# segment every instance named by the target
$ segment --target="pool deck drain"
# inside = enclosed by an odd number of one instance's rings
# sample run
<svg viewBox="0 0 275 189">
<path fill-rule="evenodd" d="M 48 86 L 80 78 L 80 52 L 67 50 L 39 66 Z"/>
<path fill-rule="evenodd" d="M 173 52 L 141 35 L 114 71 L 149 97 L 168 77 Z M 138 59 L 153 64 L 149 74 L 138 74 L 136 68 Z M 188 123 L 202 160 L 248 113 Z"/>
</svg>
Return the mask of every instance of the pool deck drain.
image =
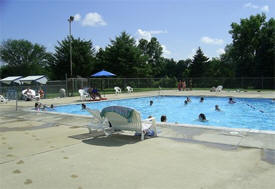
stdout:
<svg viewBox="0 0 275 189">
<path fill-rule="evenodd" d="M 126 134 L 112 136 L 107 138 L 98 133 L 88 134 L 87 124 L 91 121 L 89 117 L 79 117 L 64 115 L 29 112 L 22 110 L 34 106 L 34 102 L 19 102 L 19 110 L 15 112 L 15 102 L 11 101 L 6 104 L 0 104 L 0 175 L 1 179 L 0 184 L 1 188 L 79 188 L 137 188 L 182 188 L 183 184 L 187 188 L 273 188 L 275 184 L 274 178 L 275 172 L 275 135 L 270 133 L 228 130 L 181 126 L 174 126 L 158 124 L 159 132 L 159 137 L 145 140 L 140 143 L 139 138 Z M 160 91 L 161 95 L 206 96 L 210 95 L 259 98 L 274 98 L 275 92 L 254 92 L 240 93 L 230 92 L 212 93 L 204 91 L 190 91 L 186 92 L 170 91 Z M 128 98 L 159 95 L 158 91 L 118 95 L 106 95 L 108 99 Z M 57 104 L 80 103 L 78 96 L 77 97 L 40 100 L 45 104 Z"/>
</svg>

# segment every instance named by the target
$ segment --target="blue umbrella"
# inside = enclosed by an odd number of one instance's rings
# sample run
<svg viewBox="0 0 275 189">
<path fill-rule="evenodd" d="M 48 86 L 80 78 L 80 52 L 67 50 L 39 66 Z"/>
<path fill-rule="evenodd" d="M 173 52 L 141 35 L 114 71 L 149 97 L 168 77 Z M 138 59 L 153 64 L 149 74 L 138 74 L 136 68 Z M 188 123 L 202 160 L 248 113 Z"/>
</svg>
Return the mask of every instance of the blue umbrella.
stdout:
<svg viewBox="0 0 275 189">
<path fill-rule="evenodd" d="M 96 73 L 90 76 L 95 77 L 109 77 L 116 76 L 116 75 L 110 72 L 103 70 L 101 71 Z M 103 90 L 102 79 L 101 81 L 101 90 Z"/>
<path fill-rule="evenodd" d="M 90 76 L 95 77 L 109 77 L 116 76 L 116 75 L 110 72 L 103 70 L 101 71 L 96 73 Z"/>
</svg>

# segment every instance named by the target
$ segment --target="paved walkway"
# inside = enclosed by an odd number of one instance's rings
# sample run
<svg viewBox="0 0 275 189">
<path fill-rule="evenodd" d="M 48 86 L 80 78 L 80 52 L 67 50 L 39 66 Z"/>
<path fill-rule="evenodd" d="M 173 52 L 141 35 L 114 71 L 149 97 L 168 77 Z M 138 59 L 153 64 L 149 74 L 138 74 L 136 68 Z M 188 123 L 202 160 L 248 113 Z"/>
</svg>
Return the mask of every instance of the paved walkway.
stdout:
<svg viewBox="0 0 275 189">
<path fill-rule="evenodd" d="M 37 112 L 28 112 L 23 110 L 34 106 L 34 102 L 28 102 L 18 101 L 18 111 L 15 111 L 15 101 L 0 105 L 0 188 L 60 188 L 73 188 L 77 189 L 92 188 L 271 188 L 275 185 L 274 177 L 275 173 L 275 134 L 255 133 L 247 131 L 237 132 L 237 131 L 184 126 L 171 126 L 167 124 L 157 124 L 161 132 L 159 137 L 150 139 L 140 142 L 138 138 L 125 134 L 102 137 L 102 133 L 96 133 L 88 134 L 86 126 L 89 122 L 89 117 L 48 114 Z M 152 95 L 192 95 L 205 96 L 214 94 L 221 96 L 274 98 L 274 92 L 246 92 L 240 93 L 230 92 L 212 93 L 204 91 L 190 91 L 186 92 L 170 91 L 155 91 L 130 94 L 112 95 L 107 95 L 107 99 L 112 99 L 147 96 Z M 79 103 L 79 97 L 40 100 L 45 104 L 57 104 Z"/>
</svg>

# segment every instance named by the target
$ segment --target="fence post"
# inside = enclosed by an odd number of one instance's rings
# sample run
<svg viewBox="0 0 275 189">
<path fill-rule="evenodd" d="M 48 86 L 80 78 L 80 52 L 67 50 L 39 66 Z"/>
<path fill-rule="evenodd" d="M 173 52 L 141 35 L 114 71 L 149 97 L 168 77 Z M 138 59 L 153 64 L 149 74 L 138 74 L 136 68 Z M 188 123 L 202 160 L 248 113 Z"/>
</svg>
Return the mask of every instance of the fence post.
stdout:
<svg viewBox="0 0 275 189">
<path fill-rule="evenodd" d="M 68 82 L 67 73 L 65 74 L 66 84 L 66 96 L 68 97 L 69 94 L 68 89 Z"/>
<path fill-rule="evenodd" d="M 261 78 L 262 84 L 262 90 L 264 88 L 263 81 L 264 80 L 262 76 Z"/>
</svg>

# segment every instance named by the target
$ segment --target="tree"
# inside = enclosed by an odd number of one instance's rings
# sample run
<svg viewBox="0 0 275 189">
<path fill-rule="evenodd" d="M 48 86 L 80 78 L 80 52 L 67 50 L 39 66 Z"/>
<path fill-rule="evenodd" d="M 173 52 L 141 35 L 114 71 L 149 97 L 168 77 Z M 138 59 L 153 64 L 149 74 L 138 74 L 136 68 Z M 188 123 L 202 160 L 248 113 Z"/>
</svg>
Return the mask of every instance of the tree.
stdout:
<svg viewBox="0 0 275 189">
<path fill-rule="evenodd" d="M 44 46 L 37 44 L 33 44 L 26 40 L 14 40 L 8 39 L 10 40 L 3 41 L 0 47 L 0 59 L 7 64 L 1 67 L 1 77 L 5 77 L 13 75 L 18 75 L 25 76 L 32 75 L 47 74 L 47 68 L 49 64 L 50 54 L 46 52 L 46 48 Z"/>
<path fill-rule="evenodd" d="M 104 56 L 102 57 L 101 55 L 101 60 L 105 60 L 104 61 L 108 70 L 112 72 L 121 77 L 147 77 L 150 73 L 150 69 L 148 65 L 147 63 L 146 65 L 146 58 L 142 53 L 142 52 L 136 45 L 136 41 L 129 35 L 125 32 L 122 32 L 120 36 L 116 37 L 116 39 L 115 40 L 111 40 L 111 44 L 109 45 L 105 48 Z"/>
<path fill-rule="evenodd" d="M 206 72 L 208 60 L 209 58 L 206 57 L 200 47 L 199 46 L 198 50 L 197 50 L 195 55 L 194 55 L 192 63 L 190 67 L 190 71 L 189 76 L 192 77 L 200 77 L 204 76 L 205 72 Z"/>
<path fill-rule="evenodd" d="M 257 52 L 255 59 L 256 69 L 256 76 L 274 77 L 275 69 L 274 62 L 275 64 L 275 21 L 272 17 L 269 21 L 263 24 L 259 38 L 260 43 Z"/>
<path fill-rule="evenodd" d="M 161 51 L 163 50 L 160 43 L 158 42 L 157 38 L 154 37 L 153 36 L 149 42 L 147 40 L 143 39 L 140 40 L 139 43 L 138 47 L 140 48 L 143 54 L 146 58 L 147 64 L 151 67 L 152 71 L 152 74 L 156 77 L 161 77 L 163 74 L 165 65 L 165 61 L 163 57 L 161 56 L 163 52 Z"/>
<path fill-rule="evenodd" d="M 236 65 L 236 76 L 274 76 L 274 58 L 275 50 L 274 52 L 275 40 L 275 23 L 272 17 L 267 23 L 265 14 L 258 14 L 255 16 L 251 15 L 249 19 L 241 19 L 240 24 L 236 23 L 231 24 L 232 29 L 229 32 L 232 36 L 233 41 L 232 46 L 232 57 L 233 61 Z"/>
<path fill-rule="evenodd" d="M 81 38 L 76 39 L 72 37 L 72 62 L 73 77 L 79 76 L 84 77 L 89 77 L 92 73 L 94 67 L 95 61 L 95 50 L 91 41 L 89 40 L 87 41 L 79 39 Z M 59 45 L 55 46 L 55 52 L 53 55 L 53 60 L 51 64 L 52 76 L 53 79 L 63 79 L 65 78 L 65 74 L 66 72 L 69 77 L 70 75 L 70 39 L 68 36 L 67 38 L 63 40 L 60 43 L 58 40 L 58 44 Z"/>
<path fill-rule="evenodd" d="M 190 64 L 191 66 L 192 61 L 191 59 L 188 59 L 184 60 L 179 60 L 176 65 L 176 69 L 175 74 L 176 78 L 180 79 L 180 80 L 184 78 L 184 77 L 188 77 L 189 75 L 189 70 L 188 68 Z"/>
</svg>

